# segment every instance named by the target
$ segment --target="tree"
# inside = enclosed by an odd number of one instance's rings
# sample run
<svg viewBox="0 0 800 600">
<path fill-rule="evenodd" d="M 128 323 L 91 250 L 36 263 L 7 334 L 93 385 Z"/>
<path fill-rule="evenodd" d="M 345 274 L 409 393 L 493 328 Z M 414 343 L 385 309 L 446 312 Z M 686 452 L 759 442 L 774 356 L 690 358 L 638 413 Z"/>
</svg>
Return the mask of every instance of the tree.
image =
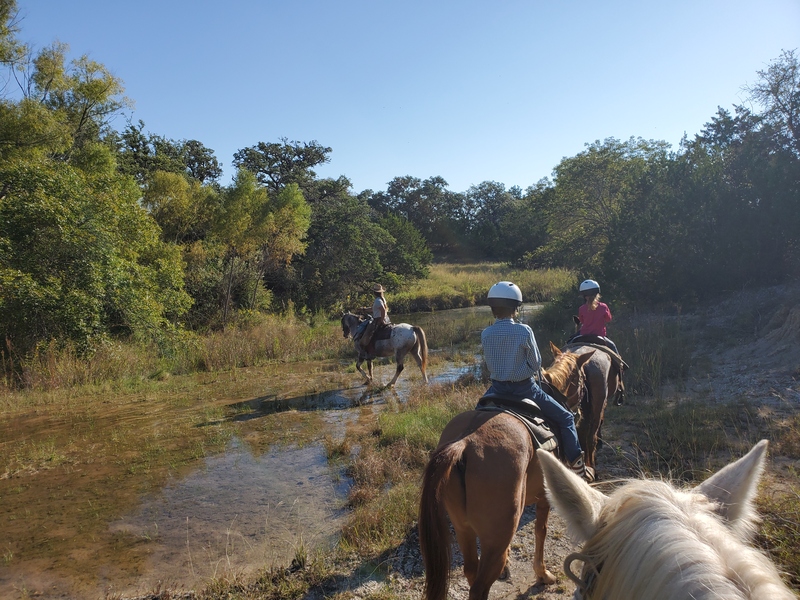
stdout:
<svg viewBox="0 0 800 600">
<path fill-rule="evenodd" d="M 646 180 L 647 167 L 652 160 L 667 153 L 669 147 L 667 143 L 632 139 L 624 143 L 611 138 L 588 146 L 587 150 L 574 157 L 563 159 L 555 169 L 555 186 L 548 209 L 548 242 L 534 255 L 546 264 L 590 270 L 600 267 L 613 225 L 621 214 L 622 207 L 640 192 L 640 187 Z"/>
<path fill-rule="evenodd" d="M 447 182 L 442 178 L 437 176 L 422 180 L 411 176 L 395 177 L 389 184 L 386 192 L 378 192 L 371 195 L 368 200 L 370 206 L 381 214 L 393 213 L 401 216 L 413 224 L 422 234 L 429 246 L 442 252 L 457 247 L 459 243 L 464 201 L 464 197 L 447 189 Z"/>
<path fill-rule="evenodd" d="M 387 277 L 399 281 L 405 281 L 423 278 L 428 276 L 433 256 L 423 236 L 409 221 L 399 216 L 390 214 L 378 220 L 378 225 L 389 233 L 392 238 L 392 243 L 387 246 L 380 246 L 379 251 L 381 264 Z"/>
<path fill-rule="evenodd" d="M 237 151 L 234 155 L 233 167 L 246 169 L 255 175 L 259 183 L 265 186 L 271 194 L 277 194 L 284 187 L 293 183 L 298 185 L 305 195 L 317 175 L 312 169 L 317 165 L 329 162 L 330 147 L 324 147 L 315 141 L 307 142 L 290 141 L 284 137 L 277 143 L 260 142 L 254 146 Z"/>
<path fill-rule="evenodd" d="M 344 192 L 314 205 L 308 236 L 308 247 L 304 256 L 297 261 L 298 276 L 291 285 L 292 295 L 297 303 L 315 310 L 340 307 L 351 298 L 359 297 L 368 289 L 370 284 L 382 277 L 384 270 L 381 260 L 381 248 L 391 248 L 393 241 L 391 234 L 371 220 L 369 208 L 364 202 Z"/>
<path fill-rule="evenodd" d="M 144 188 L 142 202 L 161 228 L 163 240 L 178 244 L 185 244 L 204 239 L 207 235 L 219 203 L 219 192 L 213 187 L 201 185 L 198 180 L 188 179 L 182 174 L 160 171 L 154 171 Z"/>
<path fill-rule="evenodd" d="M 471 186 L 466 193 L 466 203 L 470 210 L 468 236 L 470 241 L 469 245 L 479 256 L 494 260 L 509 260 L 509 236 L 505 229 L 510 223 L 508 218 L 520 201 L 521 192 L 518 187 L 507 191 L 504 184 L 490 181 L 485 181 L 480 184 Z"/>
<path fill-rule="evenodd" d="M 213 236 L 226 246 L 227 279 L 222 323 L 226 323 L 233 296 L 237 265 L 241 268 L 239 274 L 243 281 L 256 288 L 260 285 L 264 273 L 269 267 L 279 263 L 288 264 L 294 255 L 302 252 L 306 246 L 303 240 L 310 221 L 310 209 L 297 185 L 292 184 L 277 193 L 272 201 L 266 188 L 258 183 L 254 174 L 245 169 L 239 169 L 233 184 L 223 191 L 212 229 Z M 248 297 L 254 302 L 257 292 L 255 288 Z"/>
<path fill-rule="evenodd" d="M 26 98 L 37 100 L 52 112 L 68 131 L 73 141 L 73 145 L 79 147 L 88 141 L 99 139 L 100 133 L 110 117 L 131 103 L 122 96 L 124 89 L 121 80 L 113 76 L 102 64 L 91 60 L 85 55 L 66 64 L 64 59 L 69 46 L 56 43 L 40 52 L 33 60 L 34 67 L 29 86 L 22 86 Z"/>
<path fill-rule="evenodd" d="M 72 152 L 91 142 L 98 141 L 101 133 L 108 125 L 110 118 L 131 102 L 123 96 L 124 89 L 121 80 L 115 77 L 101 64 L 91 60 L 86 55 L 66 63 L 67 44 L 55 43 L 35 53 L 32 48 L 17 41 L 16 2 L 12 0 L 1 0 L 0 5 L 0 63 L 6 67 L 6 81 L 0 101 L 0 158 L 8 159 L 14 156 L 31 156 L 37 152 L 68 161 Z M 17 86 L 15 94 L 8 90 L 12 83 Z"/>
<path fill-rule="evenodd" d="M 62 162 L 44 159 L 0 164 L 0 180 L 4 181 L 0 207 L 0 330 L 23 352 L 48 339 L 71 340 L 86 349 L 96 337 L 114 333 L 126 333 L 150 339 L 155 338 L 186 311 L 191 301 L 183 289 L 183 271 L 178 248 L 160 242 L 158 227 L 138 202 L 139 193 L 130 179 L 118 176 L 113 170 L 113 160 L 94 159 L 91 165 L 107 164 L 109 168 L 102 171 L 87 172 Z M 98 145 L 96 152 L 109 152 Z"/>
<path fill-rule="evenodd" d="M 794 151 L 796 155 L 800 157 L 800 64 L 795 50 L 781 52 L 781 56 L 772 62 L 766 70 L 758 71 L 760 79 L 757 83 L 746 88 L 750 94 L 751 99 L 763 106 L 765 110 L 762 116 L 783 138 Z"/>
<path fill-rule="evenodd" d="M 107 141 L 118 152 L 120 170 L 124 173 L 134 176 L 141 185 L 146 185 L 156 172 L 178 173 L 201 184 L 214 184 L 222 174 L 222 170 L 212 150 L 196 140 L 175 141 L 152 133 L 145 136 L 143 123 L 140 119 L 137 125 L 129 124 L 121 134 L 111 133 L 107 136 Z"/>
</svg>

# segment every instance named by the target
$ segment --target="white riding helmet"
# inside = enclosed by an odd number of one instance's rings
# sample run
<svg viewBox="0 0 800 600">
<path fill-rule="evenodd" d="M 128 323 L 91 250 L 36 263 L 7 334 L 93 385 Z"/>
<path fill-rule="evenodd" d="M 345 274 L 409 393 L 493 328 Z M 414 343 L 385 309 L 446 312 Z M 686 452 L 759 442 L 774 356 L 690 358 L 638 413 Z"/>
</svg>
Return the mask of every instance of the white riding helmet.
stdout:
<svg viewBox="0 0 800 600">
<path fill-rule="evenodd" d="M 579 289 L 580 293 L 583 294 L 600 293 L 600 288 L 599 283 L 591 279 L 587 279 L 580 284 Z"/>
<path fill-rule="evenodd" d="M 523 300 L 522 294 L 520 288 L 513 283 L 508 281 L 503 281 L 495 284 L 491 287 L 487 295 L 487 303 L 492 307 L 504 307 L 517 308 L 522 304 Z"/>
</svg>

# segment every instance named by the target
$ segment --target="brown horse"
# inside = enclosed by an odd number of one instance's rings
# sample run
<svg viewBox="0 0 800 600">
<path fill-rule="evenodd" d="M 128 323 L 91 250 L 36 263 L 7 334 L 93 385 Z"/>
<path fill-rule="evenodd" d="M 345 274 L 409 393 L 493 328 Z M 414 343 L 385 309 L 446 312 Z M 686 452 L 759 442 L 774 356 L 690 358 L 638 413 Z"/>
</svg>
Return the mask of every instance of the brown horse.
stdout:
<svg viewBox="0 0 800 600">
<path fill-rule="evenodd" d="M 596 463 L 596 453 L 598 445 L 598 433 L 604 419 L 604 413 L 608 400 L 614 397 L 621 385 L 620 372 L 620 366 L 614 362 L 618 359 L 610 349 L 594 344 L 577 341 L 566 345 L 563 350 L 582 355 L 592 353 L 592 358 L 588 360 L 584 368 L 586 377 L 587 396 L 584 400 L 581 412 L 583 417 L 577 424 L 577 429 L 579 441 L 584 453 L 585 465 L 594 471 Z"/>
<path fill-rule="evenodd" d="M 551 584 L 556 579 L 546 568 L 543 555 L 550 506 L 545 491 L 543 476 L 529 431 L 517 418 L 505 413 L 473 410 L 456 415 L 446 426 L 424 472 L 419 518 L 419 537 L 426 573 L 425 600 L 445 600 L 449 586 L 451 545 L 447 516 L 452 524 L 464 559 L 464 574 L 470 586 L 469 600 L 485 600 L 493 583 L 506 571 L 509 547 L 525 506 L 536 504 L 534 570 L 538 583 Z M 568 352 L 558 353 L 553 364 L 543 375 L 575 407 L 580 401 L 583 364 L 592 357 L 588 353 L 581 356 Z M 478 539 L 481 551 L 478 557 Z"/>
</svg>

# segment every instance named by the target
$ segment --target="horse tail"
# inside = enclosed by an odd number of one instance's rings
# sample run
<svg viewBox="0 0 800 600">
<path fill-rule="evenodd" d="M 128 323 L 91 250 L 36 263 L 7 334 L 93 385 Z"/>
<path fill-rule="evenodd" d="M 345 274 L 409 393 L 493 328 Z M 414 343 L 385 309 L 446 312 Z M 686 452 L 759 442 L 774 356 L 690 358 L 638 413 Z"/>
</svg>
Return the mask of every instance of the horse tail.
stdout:
<svg viewBox="0 0 800 600">
<path fill-rule="evenodd" d="M 443 491 L 450 477 L 453 467 L 462 457 L 465 446 L 464 439 L 444 446 L 434 451 L 424 471 L 418 525 L 420 546 L 425 568 L 425 581 L 423 597 L 427 600 L 445 600 L 450 580 L 451 547 L 450 532 L 442 499 Z"/>
<path fill-rule="evenodd" d="M 414 346 L 419 348 L 422 362 L 421 367 L 423 373 L 427 367 L 428 351 L 428 347 L 426 337 L 424 331 L 421 327 L 417 326 L 413 326 L 412 329 L 417 337 L 417 342 Z"/>
</svg>

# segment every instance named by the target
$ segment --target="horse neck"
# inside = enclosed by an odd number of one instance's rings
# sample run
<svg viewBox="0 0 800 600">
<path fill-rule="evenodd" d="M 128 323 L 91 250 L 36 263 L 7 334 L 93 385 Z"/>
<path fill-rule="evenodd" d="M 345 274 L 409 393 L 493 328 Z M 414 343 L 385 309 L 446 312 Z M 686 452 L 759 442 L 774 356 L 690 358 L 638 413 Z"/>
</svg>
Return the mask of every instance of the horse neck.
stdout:
<svg viewBox="0 0 800 600">
<path fill-rule="evenodd" d="M 556 359 L 552 366 L 542 371 L 548 377 L 550 384 L 563 394 L 565 393 L 571 377 L 576 372 L 576 365 L 574 357 L 563 354 Z"/>
</svg>

